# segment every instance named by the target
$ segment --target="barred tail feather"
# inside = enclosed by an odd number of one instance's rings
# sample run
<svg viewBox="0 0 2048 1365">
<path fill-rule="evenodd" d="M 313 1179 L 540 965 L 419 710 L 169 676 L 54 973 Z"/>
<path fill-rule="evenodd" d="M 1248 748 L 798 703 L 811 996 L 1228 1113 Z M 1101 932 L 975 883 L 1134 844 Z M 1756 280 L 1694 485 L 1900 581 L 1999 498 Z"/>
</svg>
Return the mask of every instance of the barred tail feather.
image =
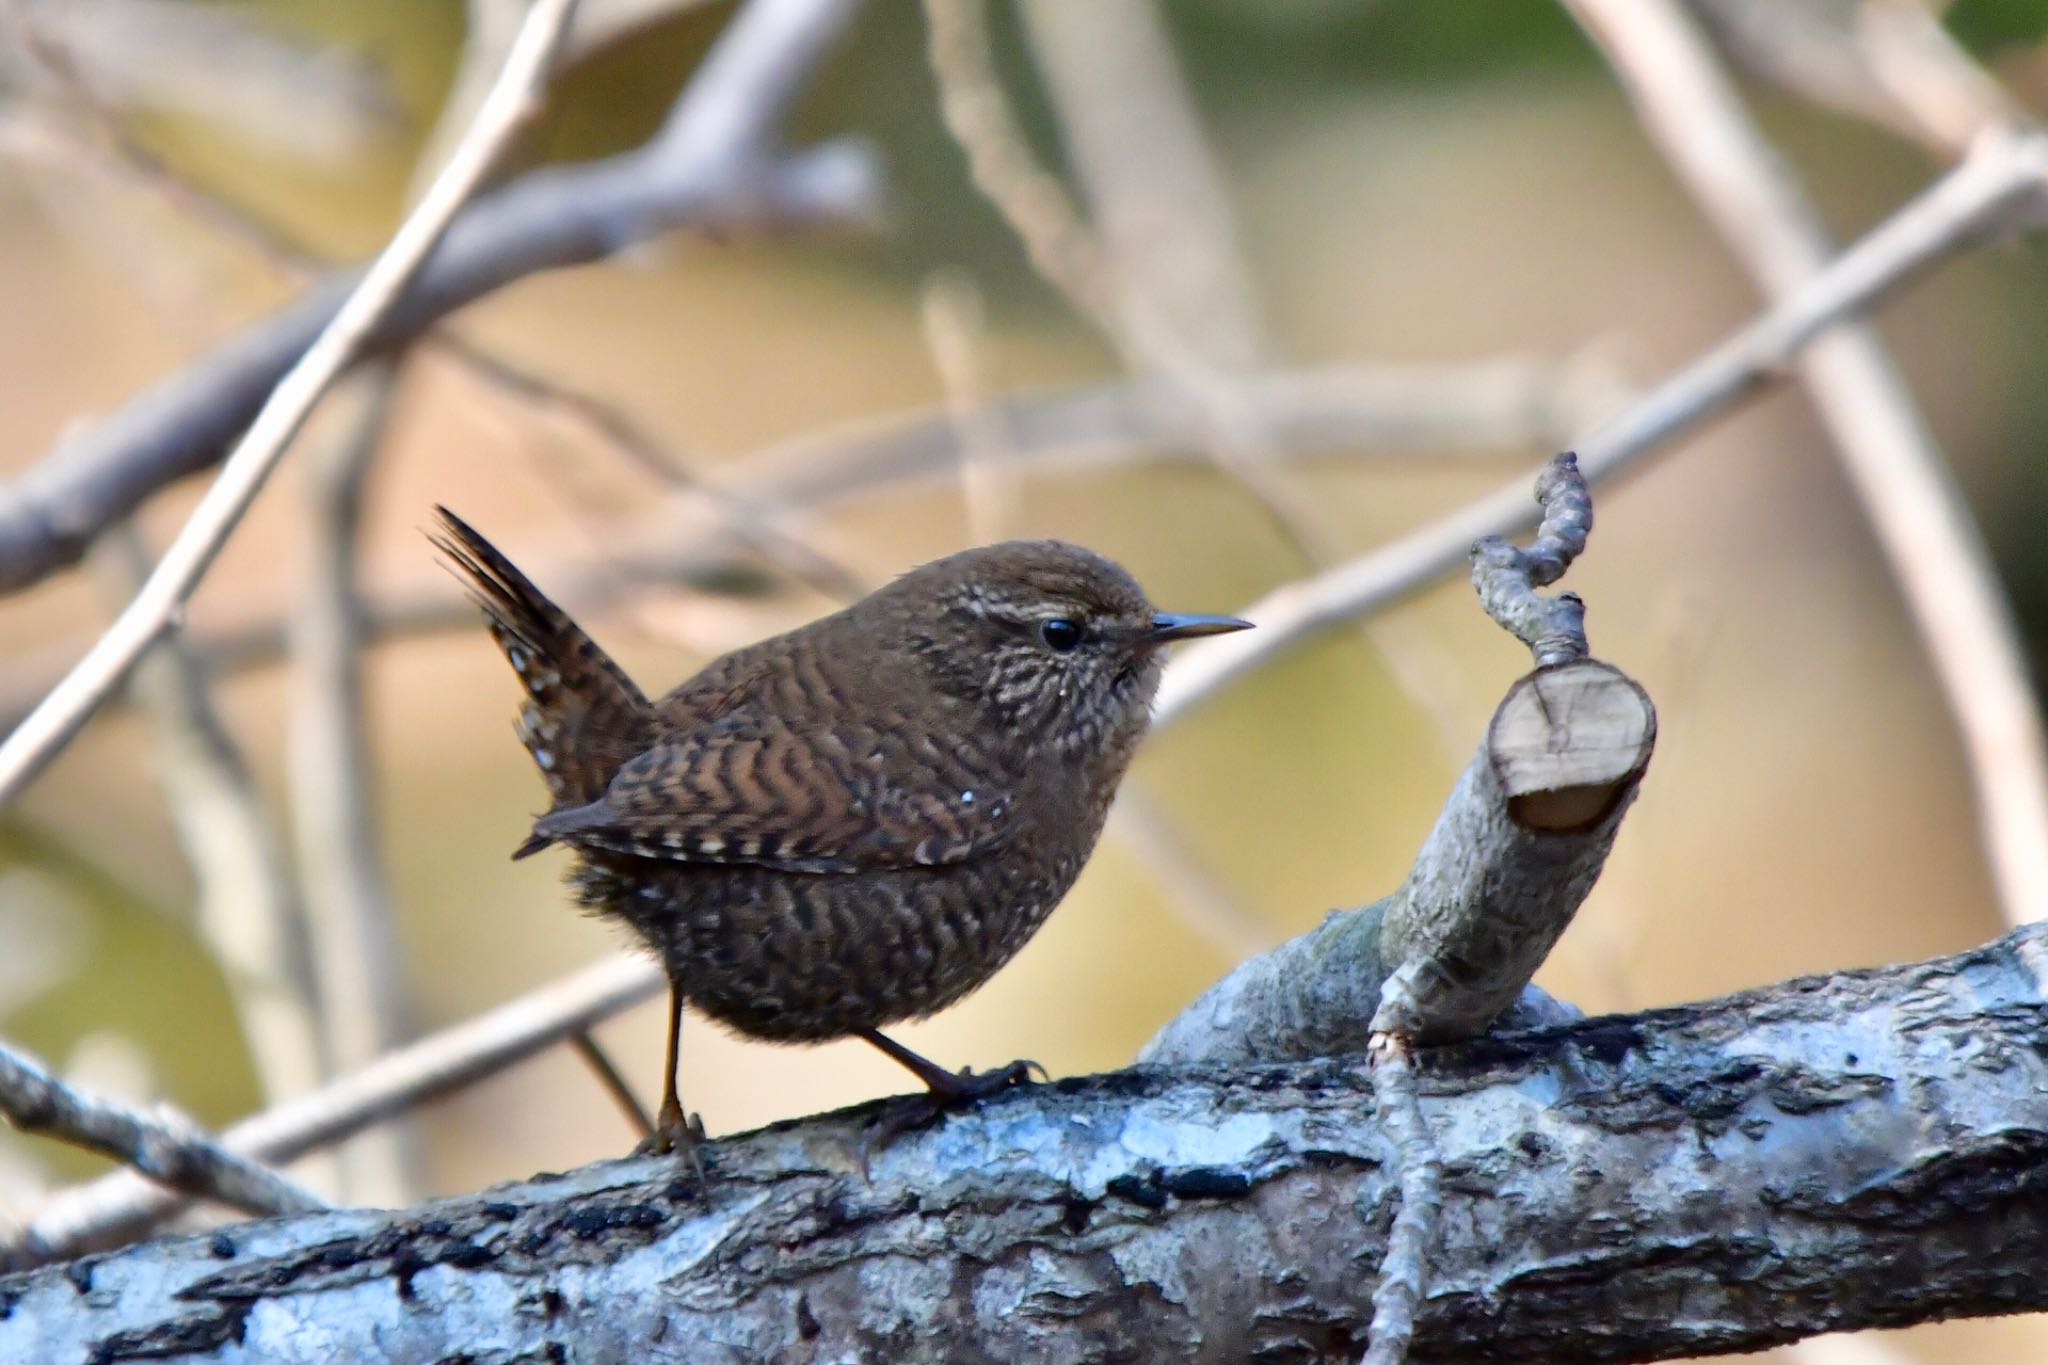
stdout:
<svg viewBox="0 0 2048 1365">
<path fill-rule="evenodd" d="M 445 507 L 435 507 L 439 527 L 428 535 L 483 611 L 489 629 L 515 671 L 527 696 L 515 728 L 547 783 L 555 809 L 584 804 L 600 796 L 620 766 L 651 741 L 652 708 L 640 690 L 593 640 L 479 533 Z M 523 856 L 546 844 L 529 839 L 516 856 Z"/>
</svg>

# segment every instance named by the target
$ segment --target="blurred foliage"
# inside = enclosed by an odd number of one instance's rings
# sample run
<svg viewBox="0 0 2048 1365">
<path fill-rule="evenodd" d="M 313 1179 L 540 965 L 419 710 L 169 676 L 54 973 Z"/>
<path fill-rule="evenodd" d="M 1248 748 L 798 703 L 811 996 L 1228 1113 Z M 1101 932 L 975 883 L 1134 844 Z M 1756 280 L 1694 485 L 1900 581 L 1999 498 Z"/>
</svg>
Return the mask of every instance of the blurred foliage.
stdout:
<svg viewBox="0 0 2048 1365">
<path fill-rule="evenodd" d="M 1433 5 L 1374 0 L 1287 0 L 1254 6 L 1223 0 L 1186 0 L 1171 7 L 1188 70 L 1206 99 L 1268 101 L 1277 95 L 1309 100 L 1368 88 L 1439 87 L 1473 79 L 1559 72 L 1581 75 L 1597 72 L 1597 60 L 1569 17 L 1554 3 Z"/>
<path fill-rule="evenodd" d="M 1990 57 L 2009 47 L 2036 42 L 2048 34 L 2048 0 L 1956 0 L 1946 9 L 1945 20 L 1950 30 L 1977 55 Z"/>
</svg>

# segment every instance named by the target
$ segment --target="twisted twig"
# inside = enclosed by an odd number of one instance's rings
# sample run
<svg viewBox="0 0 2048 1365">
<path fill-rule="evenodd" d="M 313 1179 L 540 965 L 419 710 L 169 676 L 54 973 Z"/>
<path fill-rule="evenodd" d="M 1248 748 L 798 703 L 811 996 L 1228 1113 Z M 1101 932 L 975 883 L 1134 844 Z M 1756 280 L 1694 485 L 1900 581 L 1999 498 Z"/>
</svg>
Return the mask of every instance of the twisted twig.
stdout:
<svg viewBox="0 0 2048 1365">
<path fill-rule="evenodd" d="M 1499 536 L 1484 536 L 1472 549 L 1472 581 L 1484 609 L 1493 620 L 1530 647 L 1539 667 L 1588 657 L 1589 648 L 1584 629 L 1584 601 L 1574 592 L 1544 598 L 1534 590 L 1555 583 L 1584 549 L 1592 526 L 1592 502 L 1575 454 L 1567 452 L 1554 458 L 1537 480 L 1536 498 L 1544 513 L 1532 545 L 1520 550 Z"/>
</svg>

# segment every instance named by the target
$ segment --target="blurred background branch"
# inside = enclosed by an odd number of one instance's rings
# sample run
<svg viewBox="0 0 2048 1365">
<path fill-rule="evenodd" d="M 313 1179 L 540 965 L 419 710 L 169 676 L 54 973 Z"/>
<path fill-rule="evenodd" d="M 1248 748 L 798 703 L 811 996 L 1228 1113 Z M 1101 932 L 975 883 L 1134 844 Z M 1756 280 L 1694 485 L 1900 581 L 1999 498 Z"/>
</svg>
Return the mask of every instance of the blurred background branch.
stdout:
<svg viewBox="0 0 2048 1365">
<path fill-rule="evenodd" d="M 367 340 L 371 350 L 398 345 L 462 304 L 537 271 L 584 263 L 665 232 L 727 228 L 761 222 L 860 221 L 873 217 L 873 167 L 863 149 L 846 142 L 783 157 L 776 152 L 777 127 L 810 67 L 853 14 L 855 0 L 752 0 L 685 91 L 659 133 L 638 151 L 590 165 L 533 171 L 471 205 L 415 286 Z M 0 507 L 0 589 L 19 589 L 75 559 L 89 537 L 166 483 L 210 465 L 333 314 L 355 280 L 346 272 L 100 420 L 17 479 Z"/>
<path fill-rule="evenodd" d="M 314 952 L 327 1057 L 324 1079 L 364 1066 L 411 1036 L 411 1011 L 377 819 L 376 773 L 367 726 L 364 677 L 367 642 L 359 589 L 358 545 L 366 483 L 386 433 L 400 379 L 397 364 L 375 361 L 352 376 L 340 394 L 340 430 L 305 452 L 306 585 L 290 624 L 293 698 L 289 740 L 290 797 L 299 883 Z M 358 1138 L 341 1150 L 343 1198 L 352 1203 L 397 1208 L 417 1197 L 409 1126 L 395 1123 Z"/>
<path fill-rule="evenodd" d="M 1947 696 L 1968 757 L 1986 849 L 2007 921 L 2015 925 L 2048 913 L 2048 745 L 2017 631 L 1989 553 L 1939 445 L 1874 327 L 1851 322 L 1818 339 L 1800 360 L 1800 372 L 1890 562 Z M 1827 265 L 1835 250 L 1792 170 L 1765 141 L 1677 0 L 1566 0 L 1569 7 L 1604 49 L 1657 144 L 1768 298 L 1791 297 Z M 1908 90 L 1949 89 L 1955 60 L 1952 47 L 1925 40 L 1890 44 L 1887 67 Z M 1989 97 L 1966 102 L 1979 113 L 1968 141 L 2000 137 L 2010 120 Z M 1897 26 L 1901 6 L 1889 2 L 1866 7 L 1865 25 Z M 1943 100 L 1943 122 L 1953 128 L 1958 100 Z M 1919 25 L 1939 27 L 1916 7 Z"/>
</svg>

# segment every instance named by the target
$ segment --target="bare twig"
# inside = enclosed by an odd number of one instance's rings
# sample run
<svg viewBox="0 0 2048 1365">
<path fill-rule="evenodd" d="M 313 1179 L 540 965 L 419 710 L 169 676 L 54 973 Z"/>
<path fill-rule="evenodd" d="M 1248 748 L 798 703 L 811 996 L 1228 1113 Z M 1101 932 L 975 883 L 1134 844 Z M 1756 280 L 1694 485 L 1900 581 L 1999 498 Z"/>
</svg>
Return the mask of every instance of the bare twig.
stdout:
<svg viewBox="0 0 2048 1365">
<path fill-rule="evenodd" d="M 587 1065 L 640 1137 L 650 1137 L 655 1131 L 654 1120 L 606 1052 L 587 1029 L 572 1034 L 568 1042 L 582 1061 Z"/>
<path fill-rule="evenodd" d="M 344 1138 L 419 1103 L 471 1083 L 548 1048 L 654 995 L 666 981 L 653 961 L 621 955 L 598 962 L 464 1022 L 422 1038 L 311 1094 L 275 1106 L 230 1127 L 218 1140 L 228 1151 L 257 1160 L 281 1163 Z M 60 1192 L 30 1218 L 18 1239 L 0 1242 L 0 1264 L 41 1264 L 129 1238 L 178 1209 L 181 1201 L 130 1174 L 119 1172 L 72 1190 Z"/>
<path fill-rule="evenodd" d="M 1272 433 L 1275 460 L 1340 455 L 1397 456 L 1562 447 L 1587 424 L 1615 410 L 1629 395 L 1604 367 L 1589 357 L 1557 363 L 1503 356 L 1456 367 L 1337 365 L 1295 369 L 1279 368 L 1218 380 L 1236 387 L 1262 428 Z M 1019 391 L 986 400 L 982 417 L 1005 438 L 988 455 L 1038 471 L 1070 472 L 1156 460 L 1205 460 L 1205 430 L 1172 388 L 1146 378 Z M 790 513 L 812 511 L 916 479 L 957 476 L 960 437 L 950 404 L 868 419 L 796 437 L 754 454 L 735 480 L 756 505 Z"/>
<path fill-rule="evenodd" d="M 1017 235 L 1034 270 L 1084 316 L 1113 334 L 1115 301 L 1102 251 L 1058 178 L 1040 164 L 1018 125 L 994 70 L 987 25 L 986 0 L 924 0 L 929 35 L 928 59 L 937 82 L 942 121 L 967 157 L 970 178 Z"/>
<path fill-rule="evenodd" d="M 1852 15 L 1854 46 L 1860 51 L 1877 82 L 1951 159 L 1962 156 L 1980 133 L 1991 127 L 2017 129 L 2035 122 L 2027 109 L 1974 60 L 1943 24 L 1937 9 L 1919 0 L 1862 0 Z"/>
<path fill-rule="evenodd" d="M 1427 1261 L 1440 1203 L 1441 1159 L 1420 1108 L 1411 1048 L 1403 1031 L 1393 1030 L 1376 1034 L 1371 1055 L 1376 1118 L 1386 1131 L 1397 1159 L 1399 1203 L 1378 1268 L 1368 1346 L 1361 1365 L 1402 1365 L 1413 1337 L 1415 1313 L 1429 1282 Z"/>
<path fill-rule="evenodd" d="M 136 598 L 66 679 L 0 746 L 0 806 L 11 800 L 67 742 L 161 632 L 173 625 L 183 606 L 325 390 L 359 352 L 381 317 L 390 309 L 509 140 L 537 103 L 550 55 L 574 0 L 536 0 L 524 38 L 471 134 L 341 308 L 276 388 Z"/>
<path fill-rule="evenodd" d="M 468 125 L 516 35 L 522 0 L 467 0 L 464 44 L 459 64 L 432 129 L 426 137 L 420 163 L 429 167 L 440 163 L 455 140 Z M 647 25 L 671 19 L 706 6 L 710 0 L 581 0 L 563 44 L 561 61 L 565 67 Z"/>
<path fill-rule="evenodd" d="M 249 1158 L 213 1141 L 187 1122 L 160 1115 L 152 1117 L 73 1089 L 21 1051 L 0 1043 L 0 1109 L 20 1131 L 47 1135 L 125 1163 L 163 1186 L 259 1215 L 304 1212 L 328 1207 L 317 1195 Z"/>
<path fill-rule="evenodd" d="M 87 131 L 82 141 L 100 154 L 90 159 L 167 204 L 193 222 L 249 252 L 274 273 L 302 281 L 318 267 L 302 249 L 219 196 L 185 178 L 132 135 L 124 121 L 79 74 L 68 51 L 44 38 L 39 6 L 8 0 L 22 40 L 20 49 L 37 61 L 54 85 L 73 120 Z"/>
<path fill-rule="evenodd" d="M 800 540 L 780 534 L 741 498 L 703 481 L 647 428 L 616 405 L 564 381 L 529 370 L 445 324 L 429 329 L 422 343 L 494 395 L 572 423 L 624 456 L 635 468 L 658 479 L 666 488 L 706 498 L 739 540 L 827 595 L 857 594 L 860 588 Z M 96 103 L 63 66 L 61 54 L 46 51 L 46 58 L 79 114 L 97 135 L 101 162 L 216 235 L 248 251 L 275 274 L 301 286 L 317 279 L 325 265 L 262 223 L 179 173 L 133 138 L 113 112 Z M 492 51 L 510 42 L 509 30 L 484 42 Z M 510 0 L 516 19 L 524 0 Z M 500 16 L 499 6 L 484 6 L 492 16 Z"/>
<path fill-rule="evenodd" d="M 1613 420 L 1574 444 L 1587 479 L 1596 482 L 1630 466 L 1672 438 L 1765 386 L 1821 332 L 1871 305 L 1943 257 L 1999 229 L 2039 203 L 2048 160 L 2048 139 L 1991 134 L 1963 162 L 1852 246 L 1793 294 L 1661 384 Z M 1173 723 L 1242 674 L 1324 632 L 1422 588 L 1464 561 L 1472 544 L 1486 536 L 1511 533 L 1532 523 L 1526 485 L 1519 479 L 1391 543 L 1304 582 L 1285 586 L 1240 612 L 1261 628 L 1188 650 L 1170 667 L 1155 707 L 1155 728 Z"/>
<path fill-rule="evenodd" d="M 1941 450 L 1875 329 L 1852 323 L 1817 341 L 1799 361 L 1801 375 L 1833 437 L 1833 444 L 1884 550 L 1957 723 L 1976 796 L 1981 834 L 2006 919 L 2015 924 L 2048 912 L 2048 744 L 2018 633 L 1991 558 Z M 1659 147 L 1768 297 L 1779 302 L 1795 296 L 1833 257 L 1832 244 L 1791 170 L 1761 135 L 1685 11 L 1671 0 L 1567 0 L 1568 7 L 1602 46 Z M 1894 14 L 1886 23 L 1917 22 Z"/>
<path fill-rule="evenodd" d="M 1488 615 L 1531 649 L 1538 667 L 1584 658 L 1590 653 L 1584 627 L 1584 603 L 1574 592 L 1545 598 L 1535 591 L 1558 580 L 1584 548 L 1592 525 L 1592 504 L 1575 456 L 1567 453 L 1556 457 L 1539 477 L 1535 496 L 1544 513 L 1535 540 L 1527 550 L 1519 549 L 1502 537 L 1487 537 L 1473 546 L 1473 584 Z"/>
<path fill-rule="evenodd" d="M 314 946 L 329 1076 L 361 1067 L 403 1040 L 409 1032 L 401 962 L 377 821 L 372 762 L 364 715 L 364 634 L 356 565 L 364 482 L 384 437 L 399 378 L 395 361 L 380 361 L 349 378 L 344 429 L 306 453 L 308 581 L 290 627 L 293 665 L 288 779 L 301 889 Z M 414 1184 L 409 1130 L 400 1125 L 362 1136 L 340 1152 L 345 1194 L 351 1203 L 396 1207 L 410 1201 Z"/>
</svg>

